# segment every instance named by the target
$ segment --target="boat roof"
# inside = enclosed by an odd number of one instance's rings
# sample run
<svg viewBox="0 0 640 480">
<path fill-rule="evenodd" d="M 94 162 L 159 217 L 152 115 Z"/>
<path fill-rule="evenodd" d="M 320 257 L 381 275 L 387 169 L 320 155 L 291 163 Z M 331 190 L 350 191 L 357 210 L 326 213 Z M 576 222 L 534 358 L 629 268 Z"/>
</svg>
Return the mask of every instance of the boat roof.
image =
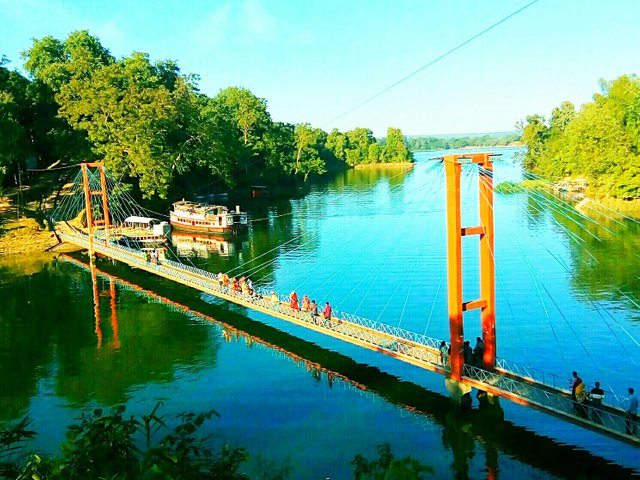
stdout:
<svg viewBox="0 0 640 480">
<path fill-rule="evenodd" d="M 159 220 L 154 218 L 138 216 L 129 216 L 123 221 L 126 223 L 130 223 L 149 224 L 155 222 L 159 223 Z"/>
<path fill-rule="evenodd" d="M 204 203 L 194 202 L 182 199 L 184 200 L 178 201 L 173 203 L 174 206 L 184 207 L 207 208 L 205 209 L 214 208 L 221 208 L 228 209 L 228 207 L 221 205 L 215 205 Z"/>
</svg>

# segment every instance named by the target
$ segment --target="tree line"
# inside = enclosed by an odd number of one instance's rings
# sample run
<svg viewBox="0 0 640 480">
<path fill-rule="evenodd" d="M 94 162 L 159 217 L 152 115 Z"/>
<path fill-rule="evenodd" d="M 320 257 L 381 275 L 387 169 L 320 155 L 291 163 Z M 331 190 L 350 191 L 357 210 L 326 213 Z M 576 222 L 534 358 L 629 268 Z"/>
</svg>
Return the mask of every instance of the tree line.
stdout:
<svg viewBox="0 0 640 480">
<path fill-rule="evenodd" d="M 640 199 L 640 79 L 633 75 L 623 75 L 611 82 L 600 81 L 601 92 L 594 95 L 593 100 L 576 109 L 571 102 L 565 101 L 553 110 L 548 121 L 541 115 L 530 115 L 520 125 L 523 135 L 522 140 L 528 148 L 524 160 L 524 166 L 529 170 L 554 180 L 570 177 L 581 177 L 587 180 L 590 191 L 597 196 L 610 196 L 622 199 Z"/>
<path fill-rule="evenodd" d="M 305 181 L 311 176 L 364 163 L 414 161 L 400 129 L 389 128 L 386 138 L 377 141 L 370 129 L 358 128 L 344 133 L 335 129 L 329 133 L 305 123 L 295 125 L 273 120 L 267 109 L 267 101 L 256 96 L 246 88 L 230 86 L 211 98 L 197 89 L 198 76 L 182 74 L 176 62 L 169 60 L 152 62 L 147 54 L 136 52 L 117 60 L 96 38 L 84 30 L 71 33 L 64 41 L 49 36 L 34 40 L 32 47 L 22 53 L 27 77 L 9 69 L 6 56 L 0 62 L 0 171 L 6 181 L 19 170 L 76 164 L 85 161 L 103 160 L 108 168 L 132 183 L 144 198 L 168 196 L 210 185 L 233 188 L 257 183 L 271 185 Z"/>
<path fill-rule="evenodd" d="M 407 144 L 412 151 L 455 149 L 467 147 L 492 147 L 512 144 L 519 141 L 521 135 L 516 132 L 500 135 L 491 135 L 487 134 L 479 136 L 449 136 L 445 137 L 431 136 L 416 136 L 407 138 Z"/>
</svg>

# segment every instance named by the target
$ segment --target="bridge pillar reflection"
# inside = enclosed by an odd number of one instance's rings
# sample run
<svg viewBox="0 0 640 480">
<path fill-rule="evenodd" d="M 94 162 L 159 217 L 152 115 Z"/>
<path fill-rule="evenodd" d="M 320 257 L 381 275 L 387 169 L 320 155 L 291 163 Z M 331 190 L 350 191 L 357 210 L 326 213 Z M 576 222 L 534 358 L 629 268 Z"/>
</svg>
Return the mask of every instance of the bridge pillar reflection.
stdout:
<svg viewBox="0 0 640 480">
<path fill-rule="evenodd" d="M 495 366 L 496 343 L 495 322 L 495 275 L 494 246 L 493 189 L 493 167 L 490 153 L 477 153 L 473 154 L 452 154 L 444 156 L 447 195 L 448 301 L 451 349 L 450 362 L 452 379 L 461 380 L 464 361 L 463 347 L 464 341 L 463 312 L 474 309 L 481 308 L 482 333 L 484 345 L 483 366 L 491 371 Z M 462 283 L 462 236 L 479 235 L 480 271 L 480 299 L 464 302 Z M 479 226 L 461 227 L 461 201 L 460 180 L 463 164 L 479 164 Z"/>
</svg>

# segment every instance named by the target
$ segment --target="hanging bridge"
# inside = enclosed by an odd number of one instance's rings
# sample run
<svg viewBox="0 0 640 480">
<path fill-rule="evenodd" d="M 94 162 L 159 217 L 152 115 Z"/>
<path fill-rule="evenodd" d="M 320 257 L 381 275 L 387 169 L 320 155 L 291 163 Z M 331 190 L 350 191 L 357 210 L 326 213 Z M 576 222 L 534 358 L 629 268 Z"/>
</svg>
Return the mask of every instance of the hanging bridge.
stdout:
<svg viewBox="0 0 640 480">
<path fill-rule="evenodd" d="M 155 262 L 143 251 L 127 240 L 144 238 L 145 233 L 133 232 L 127 220 L 136 214 L 136 204 L 123 186 L 111 176 L 101 163 L 84 163 L 75 181 L 63 191 L 61 198 L 51 217 L 60 240 L 88 250 L 91 255 L 97 254 L 247 308 L 346 342 L 391 356 L 399 360 L 445 376 L 448 388 L 454 395 L 462 395 L 474 388 L 551 414 L 584 427 L 639 446 L 640 438 L 630 432 L 630 421 L 621 405 L 594 405 L 574 400 L 570 391 L 560 387 L 565 381 L 555 375 L 530 368 L 496 356 L 495 301 L 493 250 L 493 191 L 491 154 L 450 155 L 443 158 L 447 182 L 448 281 L 450 338 L 451 352 L 446 362 L 439 349 L 442 340 L 334 309 L 330 319 L 291 307 L 287 297 L 278 294 L 275 300 L 271 292 L 257 286 L 251 292 L 236 290 L 223 282 L 217 274 L 168 258 Z M 460 176 L 462 165 L 467 163 L 479 165 L 479 226 L 461 227 Z M 479 237 L 480 267 L 480 299 L 463 302 L 461 238 L 472 235 Z M 481 365 L 465 363 L 463 353 L 463 313 L 475 309 L 480 309 L 484 347 Z"/>
</svg>

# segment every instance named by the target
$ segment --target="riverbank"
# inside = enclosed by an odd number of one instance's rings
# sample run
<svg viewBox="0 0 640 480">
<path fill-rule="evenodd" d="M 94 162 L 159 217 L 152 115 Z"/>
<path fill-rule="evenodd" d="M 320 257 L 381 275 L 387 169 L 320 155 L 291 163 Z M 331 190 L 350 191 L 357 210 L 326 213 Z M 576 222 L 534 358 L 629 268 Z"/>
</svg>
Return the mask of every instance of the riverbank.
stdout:
<svg viewBox="0 0 640 480">
<path fill-rule="evenodd" d="M 580 211 L 587 214 L 591 212 L 601 215 L 611 216 L 618 215 L 629 217 L 635 220 L 640 220 L 640 199 L 626 200 L 610 197 L 603 197 L 594 199 L 586 197 L 578 203 L 575 208 Z"/>
<path fill-rule="evenodd" d="M 48 230 L 45 226 L 38 223 L 35 218 L 28 216 L 29 210 L 18 211 L 10 197 L 0 197 L 0 257 L 16 255 L 28 255 L 39 254 L 54 246 L 58 243 L 54 233 Z"/>
</svg>

